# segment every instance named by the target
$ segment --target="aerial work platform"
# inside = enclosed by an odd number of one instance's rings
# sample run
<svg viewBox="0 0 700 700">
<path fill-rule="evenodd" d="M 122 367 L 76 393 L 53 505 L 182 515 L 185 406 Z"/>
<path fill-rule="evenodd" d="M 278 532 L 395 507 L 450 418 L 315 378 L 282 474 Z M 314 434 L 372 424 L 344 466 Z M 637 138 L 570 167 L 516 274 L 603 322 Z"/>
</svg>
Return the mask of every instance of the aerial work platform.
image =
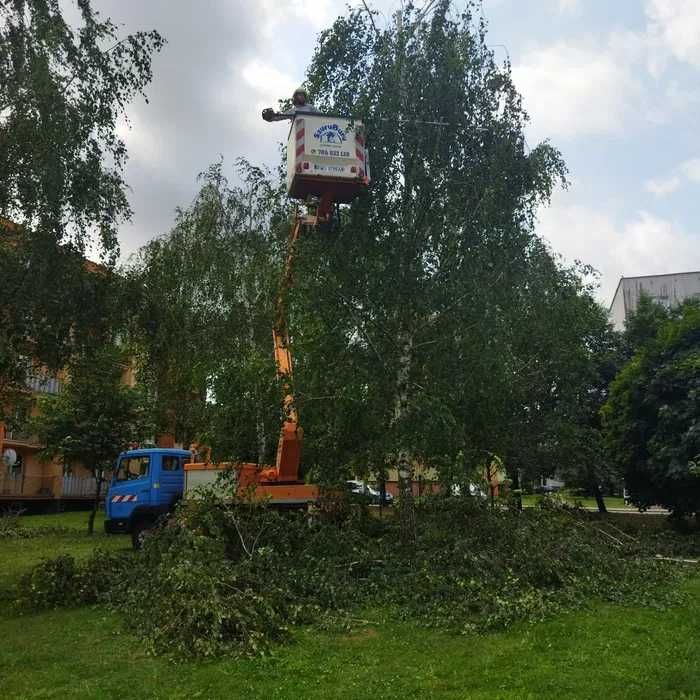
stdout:
<svg viewBox="0 0 700 700">
<path fill-rule="evenodd" d="M 355 199 L 368 184 L 370 177 L 364 127 L 361 121 L 328 115 L 302 112 L 295 116 L 289 132 L 287 148 L 287 191 L 291 197 L 304 200 L 309 197 L 330 198 L 333 202 L 347 203 Z"/>
</svg>

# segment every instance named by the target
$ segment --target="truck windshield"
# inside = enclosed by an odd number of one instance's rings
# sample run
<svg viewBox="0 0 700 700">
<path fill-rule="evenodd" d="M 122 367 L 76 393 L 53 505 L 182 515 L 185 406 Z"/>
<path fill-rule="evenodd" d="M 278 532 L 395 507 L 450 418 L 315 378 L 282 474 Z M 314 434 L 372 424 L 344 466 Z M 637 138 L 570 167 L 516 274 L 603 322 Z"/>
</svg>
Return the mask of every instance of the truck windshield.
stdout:
<svg viewBox="0 0 700 700">
<path fill-rule="evenodd" d="M 136 456 L 123 458 L 118 465 L 115 475 L 115 481 L 122 481 L 140 478 L 148 475 L 150 463 L 150 456 Z"/>
</svg>

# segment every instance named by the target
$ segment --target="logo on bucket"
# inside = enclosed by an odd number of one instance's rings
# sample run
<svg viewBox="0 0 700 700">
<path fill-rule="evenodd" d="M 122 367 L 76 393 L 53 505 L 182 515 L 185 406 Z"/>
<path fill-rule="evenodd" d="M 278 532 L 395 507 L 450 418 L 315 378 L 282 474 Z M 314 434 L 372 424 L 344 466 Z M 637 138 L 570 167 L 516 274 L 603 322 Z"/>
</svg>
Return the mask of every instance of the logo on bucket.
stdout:
<svg viewBox="0 0 700 700">
<path fill-rule="evenodd" d="M 334 145 L 339 145 L 347 140 L 347 136 L 344 130 L 337 123 L 335 123 L 321 125 L 313 134 L 314 138 L 319 140 L 321 144 Z"/>
</svg>

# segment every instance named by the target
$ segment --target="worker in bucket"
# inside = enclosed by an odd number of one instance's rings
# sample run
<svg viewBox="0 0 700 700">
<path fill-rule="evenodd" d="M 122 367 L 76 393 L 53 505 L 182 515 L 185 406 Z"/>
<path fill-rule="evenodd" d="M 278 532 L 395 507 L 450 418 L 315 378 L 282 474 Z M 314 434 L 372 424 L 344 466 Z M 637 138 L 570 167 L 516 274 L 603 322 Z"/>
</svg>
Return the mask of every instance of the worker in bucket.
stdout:
<svg viewBox="0 0 700 700">
<path fill-rule="evenodd" d="M 297 113 L 318 113 L 319 111 L 314 105 L 308 102 L 308 96 L 307 92 L 303 87 L 299 87 L 294 91 L 292 99 L 292 108 L 280 113 L 276 112 L 271 108 L 264 109 L 262 113 L 262 118 L 269 122 L 285 120 L 293 120 Z"/>
</svg>

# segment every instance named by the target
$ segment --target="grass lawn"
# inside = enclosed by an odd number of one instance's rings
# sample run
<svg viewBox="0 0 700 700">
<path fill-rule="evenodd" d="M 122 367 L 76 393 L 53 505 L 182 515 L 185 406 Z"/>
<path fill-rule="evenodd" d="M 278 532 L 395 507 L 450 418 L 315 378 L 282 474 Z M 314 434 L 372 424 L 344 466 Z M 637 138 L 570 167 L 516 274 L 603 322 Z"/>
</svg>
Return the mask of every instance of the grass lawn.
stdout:
<svg viewBox="0 0 700 700">
<path fill-rule="evenodd" d="M 27 515 L 21 516 L 20 522 L 23 527 L 31 528 L 46 527 L 57 527 L 74 530 L 81 532 L 86 532 L 90 511 L 68 511 L 57 514 Z M 104 511 L 100 510 L 96 513 L 95 526 L 95 532 L 99 533 L 103 533 Z"/>
<path fill-rule="evenodd" d="M 579 503 L 584 507 L 597 509 L 597 503 L 595 498 L 589 497 L 584 498 L 573 496 L 564 490 L 556 494 L 572 504 Z M 622 497 L 618 497 L 606 496 L 604 499 L 607 509 L 621 509 L 628 510 L 632 512 L 637 512 L 637 508 L 633 506 L 627 505 Z M 524 506 L 534 506 L 541 499 L 542 495 L 531 495 L 522 495 L 522 501 Z"/>
<path fill-rule="evenodd" d="M 87 556 L 97 547 L 108 549 L 122 549 L 131 547 L 129 536 L 107 536 L 103 529 L 104 513 L 98 513 L 95 523 L 95 535 L 89 538 L 86 534 L 88 512 L 69 512 L 60 514 L 21 516 L 20 525 L 28 528 L 49 527 L 66 528 L 66 532 L 25 539 L 0 539 L 0 606 L 12 595 L 12 588 L 21 575 L 43 559 L 64 554 L 71 554 L 77 557 Z"/>
<path fill-rule="evenodd" d="M 546 698 L 642 698 L 687 700 L 700 697 L 700 657 L 696 651 L 700 637 L 700 577 L 686 582 L 687 603 L 667 612 L 596 604 L 590 610 L 569 614 L 540 624 L 524 624 L 508 632 L 478 637 L 458 637 L 397 622 L 383 626 L 364 625 L 349 635 L 303 629 L 295 635 L 295 643 L 277 648 L 269 658 L 245 660 L 226 659 L 202 663 L 175 663 L 146 655 L 137 639 L 124 632 L 116 615 L 90 608 L 17 616 L 6 601 L 0 603 L 0 698 L 363 698 L 495 698 L 524 700 Z M 24 540 L 0 540 L 0 570 L 6 594 L 22 572 L 42 557 L 68 551 L 82 556 L 95 546 L 128 547 L 127 538 L 98 535 L 92 540 L 78 532 Z"/>
</svg>

